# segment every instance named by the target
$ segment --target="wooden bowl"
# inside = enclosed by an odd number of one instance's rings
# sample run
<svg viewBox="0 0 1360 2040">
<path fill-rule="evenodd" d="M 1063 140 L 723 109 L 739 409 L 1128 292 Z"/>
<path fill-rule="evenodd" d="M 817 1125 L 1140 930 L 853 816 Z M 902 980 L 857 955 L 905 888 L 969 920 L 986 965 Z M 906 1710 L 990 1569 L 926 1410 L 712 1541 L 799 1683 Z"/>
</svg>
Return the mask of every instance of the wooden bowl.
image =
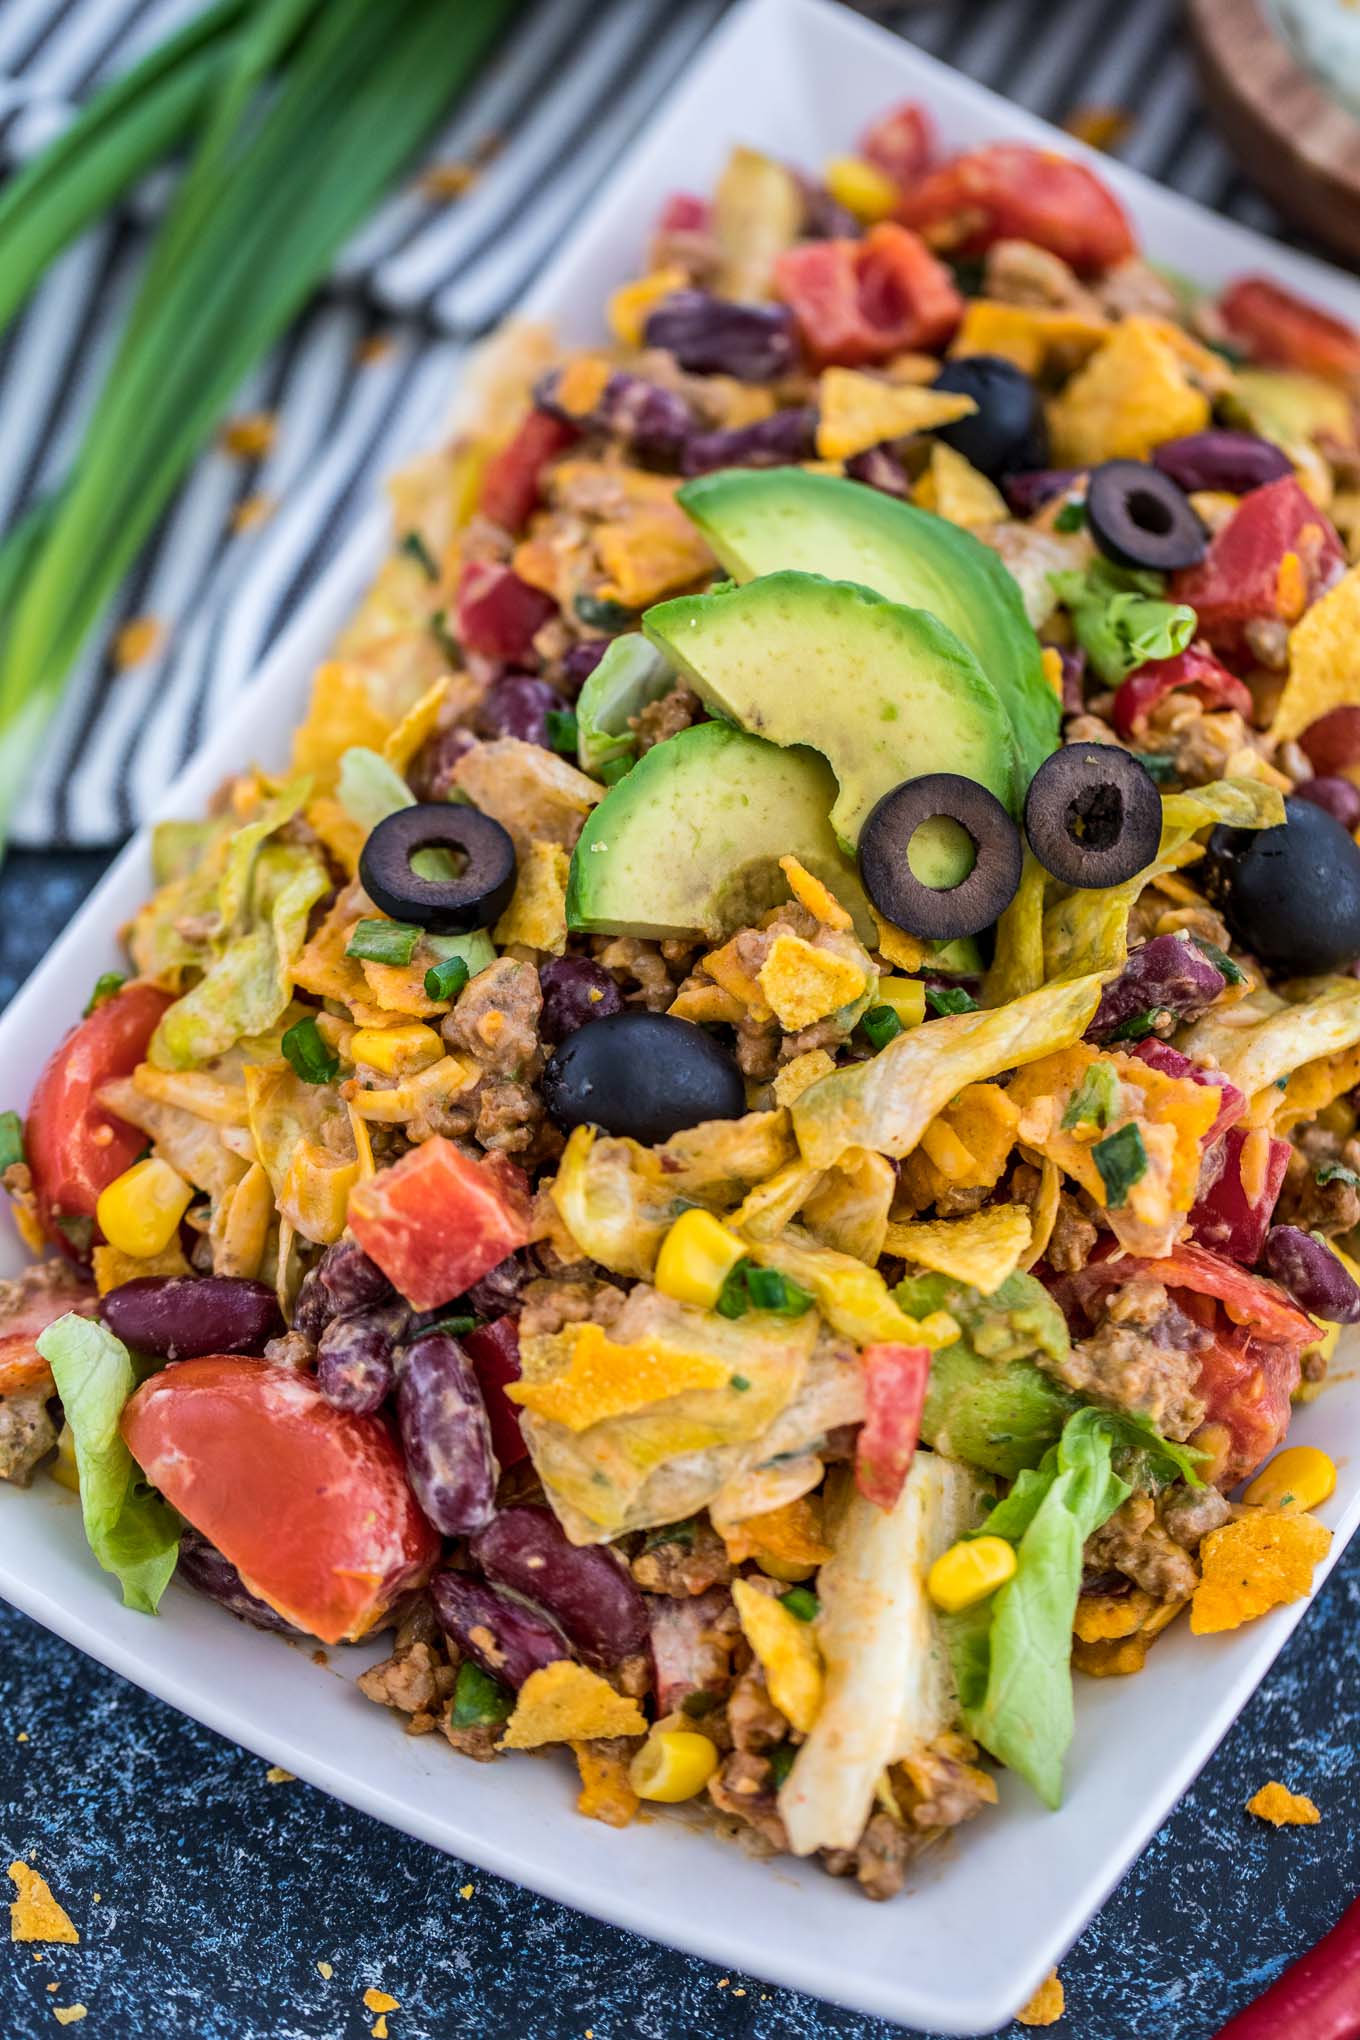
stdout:
<svg viewBox="0 0 1360 2040">
<path fill-rule="evenodd" d="M 1269 196 L 1281 213 L 1354 264 L 1360 265 L 1360 122 L 1300 64 L 1258 0 L 1189 0 L 1188 14 L 1204 95 L 1243 172 Z"/>
</svg>

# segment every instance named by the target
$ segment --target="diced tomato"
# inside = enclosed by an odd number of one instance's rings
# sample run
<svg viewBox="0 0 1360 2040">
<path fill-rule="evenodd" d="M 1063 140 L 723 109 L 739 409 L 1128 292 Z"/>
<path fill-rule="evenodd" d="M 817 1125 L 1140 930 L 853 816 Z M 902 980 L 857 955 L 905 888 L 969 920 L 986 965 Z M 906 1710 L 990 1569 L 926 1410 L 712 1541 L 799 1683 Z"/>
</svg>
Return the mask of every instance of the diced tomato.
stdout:
<svg viewBox="0 0 1360 2040">
<path fill-rule="evenodd" d="M 521 1433 L 518 1408 L 504 1395 L 505 1386 L 521 1379 L 517 1316 L 504 1316 L 463 1336 L 462 1343 L 472 1362 L 490 1425 L 494 1452 L 502 1472 L 528 1458 L 528 1450 Z"/>
<path fill-rule="evenodd" d="M 1308 726 L 1299 738 L 1300 745 L 1318 775 L 1344 775 L 1360 764 L 1360 705 L 1347 704 L 1328 711 Z"/>
<path fill-rule="evenodd" d="M 288 1620 L 330 1644 L 363 1636 L 401 1593 L 423 1582 L 440 1556 L 441 1540 L 420 1511 L 407 1480 L 398 1446 L 383 1419 L 338 1410 L 327 1402 L 311 1377 L 252 1357 L 210 1356 L 172 1365 L 151 1377 L 130 1397 L 121 1422 L 122 1435 L 139 1467 L 171 1504 L 236 1566 L 248 1588 Z"/>
<path fill-rule="evenodd" d="M 795 314 L 806 350 L 818 365 L 854 366 L 884 360 L 903 350 L 938 348 L 950 337 L 962 314 L 963 302 L 946 267 L 935 258 L 918 236 L 893 222 L 881 222 L 861 240 L 837 239 L 805 242 L 785 251 L 776 262 L 776 288 Z"/>
<path fill-rule="evenodd" d="M 905 193 L 927 174 L 935 154 L 935 133 L 933 121 L 926 108 L 917 102 L 907 101 L 890 110 L 868 126 L 860 136 L 858 153 L 882 172 Z"/>
<path fill-rule="evenodd" d="M 1136 252 L 1136 240 L 1123 208 L 1107 186 L 1084 164 L 1056 152 L 1018 143 L 994 143 L 963 153 L 945 162 L 904 195 L 900 219 L 922 233 L 931 246 L 962 255 L 980 254 L 999 240 L 1015 238 L 1033 243 L 1056 254 L 1080 272 L 1103 270 Z"/>
<path fill-rule="evenodd" d="M 722 1629 L 731 1604 L 725 1589 L 714 1588 L 692 1598 L 649 1593 L 645 1597 L 658 1714 L 672 1714 L 691 1695 L 704 1692 L 724 1693 L 730 1680 L 730 1645 Z"/>
<path fill-rule="evenodd" d="M 1194 645 L 1174 657 L 1147 662 L 1129 675 L 1115 691 L 1111 718 L 1118 733 L 1126 739 L 1136 737 L 1159 702 L 1174 690 L 1194 694 L 1207 709 L 1234 709 L 1249 721 L 1254 705 L 1250 692 L 1242 681 L 1228 671 L 1205 647 Z"/>
<path fill-rule="evenodd" d="M 540 500 L 542 474 L 546 464 L 578 436 L 575 427 L 543 411 L 532 409 L 507 445 L 488 462 L 482 481 L 479 506 L 483 514 L 506 531 L 517 535 Z"/>
<path fill-rule="evenodd" d="M 59 1221 L 93 1220 L 99 1193 L 134 1162 L 146 1145 L 146 1135 L 99 1107 L 98 1092 L 110 1080 L 128 1076 L 144 1058 L 153 1033 L 172 996 L 150 983 L 133 982 L 102 1003 L 66 1036 L 44 1067 L 32 1096 L 25 1131 L 25 1147 L 44 1232 L 74 1259 L 88 1258 L 88 1252 Z"/>
<path fill-rule="evenodd" d="M 0 1285 L 0 1396 L 40 1387 L 51 1388 L 51 1369 L 36 1349 L 37 1336 L 52 1322 L 70 1312 L 93 1317 L 99 1302 L 93 1285 L 61 1261 L 48 1261 L 29 1267 L 13 1282 Z"/>
<path fill-rule="evenodd" d="M 1349 323 L 1264 277 L 1250 276 L 1235 281 L 1219 299 L 1219 310 L 1231 337 L 1257 362 L 1346 382 L 1360 376 L 1360 334 Z"/>
<path fill-rule="evenodd" d="M 1180 1051 L 1152 1036 L 1134 1045 L 1131 1052 L 1152 1067 L 1173 1078 L 1189 1080 L 1201 1085 L 1211 1085 L 1220 1090 L 1222 1100 L 1218 1116 L 1204 1136 L 1205 1149 L 1240 1118 L 1247 1108 L 1246 1095 L 1230 1083 L 1221 1072 L 1208 1070 L 1194 1063 Z"/>
<path fill-rule="evenodd" d="M 666 198 L 658 217 L 656 231 L 660 233 L 704 232 L 711 223 L 711 206 L 704 197 L 685 192 L 674 192 Z"/>
<path fill-rule="evenodd" d="M 1247 650 L 1245 628 L 1255 620 L 1279 620 L 1292 625 L 1310 602 L 1332 585 L 1344 570 L 1346 555 L 1336 531 L 1291 475 L 1250 491 L 1211 542 L 1205 557 L 1197 566 L 1175 573 L 1170 584 L 1171 599 L 1195 608 L 1200 628 L 1218 651 L 1226 655 Z"/>
<path fill-rule="evenodd" d="M 1214 1475 L 1220 1485 L 1230 1485 L 1254 1472 L 1284 1439 L 1290 1422 L 1292 1399 L 1301 1378 L 1301 1345 L 1255 1337 L 1247 1328 L 1223 1322 L 1221 1315 L 1209 1346 L 1201 1352 L 1196 1390 L 1206 1407 L 1206 1423 L 1223 1425 L 1230 1436 L 1229 1450 Z"/>
<path fill-rule="evenodd" d="M 444 1137 L 435 1135 L 353 1190 L 348 1207 L 349 1225 L 360 1245 L 416 1311 L 431 1310 L 453 1300 L 530 1238 L 530 1193 L 524 1173 L 503 1155 L 491 1154 L 477 1161 L 466 1156 Z"/>
<path fill-rule="evenodd" d="M 461 570 L 456 601 L 457 637 L 464 648 L 494 659 L 508 660 L 521 659 L 531 654 L 534 635 L 558 610 L 552 597 L 519 578 L 508 566 L 484 561 L 468 561 Z"/>
<path fill-rule="evenodd" d="M 930 1353 L 926 1347 L 887 1342 L 863 1347 L 860 1357 L 865 1389 L 866 1415 L 858 1436 L 855 1460 L 855 1484 L 865 1499 L 886 1510 L 892 1509 L 901 1495 L 917 1444 L 930 1366 Z"/>
<path fill-rule="evenodd" d="M 1292 1150 L 1290 1142 L 1235 1125 L 1225 1133 L 1216 1150 L 1206 1153 L 1206 1172 L 1213 1171 L 1207 1184 L 1202 1178 L 1200 1193 L 1189 1219 L 1193 1239 L 1199 1244 L 1248 1267 L 1258 1261 Z M 1243 1152 L 1248 1142 L 1253 1179 L 1249 1188 L 1243 1172 Z M 1256 1152 L 1265 1141 L 1264 1158 Z"/>
<path fill-rule="evenodd" d="M 1114 1255 L 1113 1246 L 1103 1249 L 1080 1272 L 1061 1278 L 1058 1286 L 1086 1304 L 1104 1291 L 1138 1276 L 1221 1302 L 1230 1320 L 1263 1339 L 1306 1346 L 1317 1339 L 1317 1324 L 1278 1285 L 1199 1245 L 1178 1243 L 1167 1256 L 1153 1260 Z"/>
</svg>

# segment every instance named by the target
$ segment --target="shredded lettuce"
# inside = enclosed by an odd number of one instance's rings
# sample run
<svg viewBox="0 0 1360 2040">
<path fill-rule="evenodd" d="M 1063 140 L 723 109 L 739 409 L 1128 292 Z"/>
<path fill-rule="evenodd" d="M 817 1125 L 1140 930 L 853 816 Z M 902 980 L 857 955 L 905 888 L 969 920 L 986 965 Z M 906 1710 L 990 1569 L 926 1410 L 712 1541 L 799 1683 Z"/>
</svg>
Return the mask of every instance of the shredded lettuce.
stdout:
<svg viewBox="0 0 1360 2040">
<path fill-rule="evenodd" d="M 598 778 L 605 766 L 618 759 L 631 758 L 636 751 L 636 734 L 631 722 L 644 707 L 668 691 L 675 678 L 670 662 L 637 631 L 615 638 L 585 682 L 576 705 L 578 760 L 582 770 Z"/>
<path fill-rule="evenodd" d="M 1309 1063 L 1352 1047 L 1360 1040 L 1360 983 L 1349 979 L 1327 981 L 1309 997 L 1294 1004 L 1277 1003 L 1254 1024 L 1242 1024 L 1248 1011 L 1267 1002 L 1259 995 L 1230 1009 L 1239 1024 L 1231 1026 L 1209 1013 L 1183 1036 L 1186 1052 L 1198 1060 L 1211 1059 L 1233 1085 L 1252 1097 Z"/>
<path fill-rule="evenodd" d="M 55 1321 L 38 1336 L 38 1350 L 50 1366 L 73 1439 L 85 1533 L 97 1562 L 120 1580 L 125 1606 L 153 1615 L 177 1563 L 180 1533 L 177 1516 L 142 1480 L 119 1430 L 120 1417 L 138 1379 L 128 1349 L 99 1322 L 71 1313 Z"/>
<path fill-rule="evenodd" d="M 1145 662 L 1176 656 L 1190 644 L 1198 624 L 1193 608 L 1160 600 L 1164 584 L 1159 574 L 1121 568 L 1099 557 L 1081 571 L 1067 570 L 1048 576 L 1053 589 L 1071 614 L 1074 632 L 1101 678 L 1112 687 Z"/>
<path fill-rule="evenodd" d="M 414 797 L 406 781 L 393 765 L 378 752 L 363 746 L 352 746 L 341 756 L 337 798 L 348 814 L 368 832 L 392 814 L 414 804 Z"/>
<path fill-rule="evenodd" d="M 940 1310 L 950 1313 L 962 1329 L 960 1339 L 933 1356 L 921 1428 L 922 1437 L 938 1451 L 1009 1479 L 1038 1464 L 1079 1405 L 1076 1397 L 1043 1371 L 1043 1362 L 1058 1363 L 1066 1357 L 1071 1341 L 1060 1309 L 1038 1279 L 1018 1271 L 989 1297 L 970 1286 L 936 1274 L 907 1279 L 894 1292 L 903 1310 L 920 1317 Z"/>
</svg>

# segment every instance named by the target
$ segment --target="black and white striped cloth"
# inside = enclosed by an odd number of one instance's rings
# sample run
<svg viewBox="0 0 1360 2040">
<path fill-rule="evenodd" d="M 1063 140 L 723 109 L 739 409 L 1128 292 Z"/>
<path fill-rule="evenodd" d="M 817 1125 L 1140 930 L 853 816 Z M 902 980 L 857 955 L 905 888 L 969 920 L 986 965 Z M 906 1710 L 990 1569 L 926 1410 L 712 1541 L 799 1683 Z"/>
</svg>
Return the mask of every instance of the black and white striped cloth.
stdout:
<svg viewBox="0 0 1360 2040">
<path fill-rule="evenodd" d="M 390 200 L 343 254 L 331 285 L 240 393 L 234 412 L 274 412 L 279 426 L 271 451 L 253 464 L 214 449 L 200 460 L 126 584 L 107 629 L 77 670 L 11 835 L 22 846 L 107 846 L 128 833 L 260 660 L 299 590 L 324 563 L 387 472 L 435 431 L 465 349 L 512 306 L 719 16 L 727 0 L 530 0 L 428 156 L 435 163 L 467 160 L 493 134 L 502 144 L 463 198 L 437 205 L 410 188 Z M 1076 108 L 1118 106 L 1134 118 L 1118 153 L 1152 176 L 1268 232 L 1276 218 L 1238 173 L 1203 119 L 1183 44 L 1179 0 L 938 0 L 879 13 L 898 32 L 1040 115 L 1059 121 Z M 0 527 L 64 469 L 114 338 L 161 193 L 154 178 L 127 212 L 71 249 L 0 345 Z M 4 0 L 0 8 L 0 164 L 21 161 L 51 136 L 90 89 L 184 22 L 202 0 Z M 164 627 L 161 648 L 142 663 L 116 671 L 108 650 L 122 623 L 148 615 Z M 234 536 L 233 510 L 257 495 L 275 506 L 267 520 Z"/>
</svg>

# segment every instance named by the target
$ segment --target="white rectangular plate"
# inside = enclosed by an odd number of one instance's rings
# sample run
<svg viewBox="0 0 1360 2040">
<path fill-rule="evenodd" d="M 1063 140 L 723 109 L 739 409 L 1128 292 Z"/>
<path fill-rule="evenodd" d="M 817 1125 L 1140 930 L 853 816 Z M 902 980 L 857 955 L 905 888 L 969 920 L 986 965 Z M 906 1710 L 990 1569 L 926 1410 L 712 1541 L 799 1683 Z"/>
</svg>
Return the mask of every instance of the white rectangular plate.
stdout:
<svg viewBox="0 0 1360 2040">
<path fill-rule="evenodd" d="M 1151 1670 L 1138 1680 L 1082 1681 L 1066 1805 L 1046 1814 L 1018 1781 L 1002 1778 L 1001 1806 L 922 1861 L 904 1898 L 883 1907 L 791 1858 L 766 1866 L 677 1821 L 656 1820 L 619 1833 L 575 1815 L 575 1779 L 566 1761 L 478 1766 L 455 1758 L 438 1737 L 404 1738 L 395 1720 L 296 1649 L 247 1629 L 186 1592 L 170 1594 L 159 1621 L 126 1612 L 83 1546 L 77 1506 L 49 1480 L 24 1493 L 0 1490 L 0 1590 L 15 1604 L 101 1661 L 212 1727 L 403 1831 L 616 1924 L 878 2016 L 951 2034 L 990 2031 L 1007 2019 L 1071 1943 L 1221 1738 L 1304 1612 L 1298 1605 L 1229 1636 L 1195 1640 L 1181 1630 L 1159 1645 Z M 867 117 L 904 96 L 926 100 L 949 144 L 1018 135 L 1073 151 L 1077 145 L 882 31 L 821 0 L 744 0 L 727 19 L 534 291 L 527 309 L 577 341 L 598 337 L 605 292 L 638 267 L 647 226 L 669 189 L 708 187 L 732 143 L 747 142 L 810 167 L 850 146 Z M 313 670 L 383 555 L 387 517 L 377 508 L 315 589 L 229 720 L 167 794 L 162 813 L 194 816 L 223 776 L 253 762 L 281 764 Z M 98 972 L 119 962 L 114 935 L 151 886 L 145 832 L 120 858 L 0 1023 L 0 1104 L 20 1104 Z M 1131 208 L 1149 250 L 1206 283 L 1248 270 L 1269 270 L 1360 321 L 1360 284 L 1205 212 L 1101 158 L 1099 167 Z M 1295 1421 L 1298 1441 L 1324 1443 L 1344 1467 L 1339 1491 L 1323 1512 L 1342 1544 L 1360 1520 L 1360 1489 L 1349 1466 L 1360 1439 L 1360 1383 L 1343 1377 Z M 18 1239 L 0 1235 L 0 1270 L 21 1265 Z M 338 1653 L 348 1675 L 374 1653 Z"/>
</svg>

